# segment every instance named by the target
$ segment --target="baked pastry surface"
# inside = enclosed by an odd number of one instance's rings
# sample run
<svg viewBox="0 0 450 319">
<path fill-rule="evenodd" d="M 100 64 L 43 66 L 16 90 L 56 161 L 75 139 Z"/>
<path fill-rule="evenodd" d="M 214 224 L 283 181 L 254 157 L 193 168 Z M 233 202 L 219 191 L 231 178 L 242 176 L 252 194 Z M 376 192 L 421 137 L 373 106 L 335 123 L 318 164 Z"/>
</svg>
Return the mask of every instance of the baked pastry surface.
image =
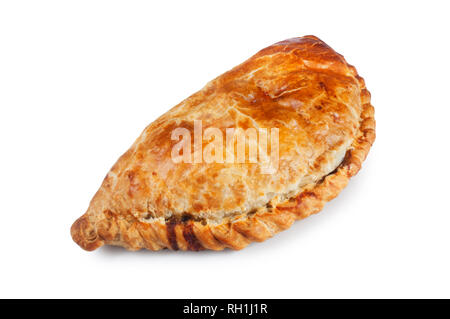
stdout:
<svg viewBox="0 0 450 319">
<path fill-rule="evenodd" d="M 342 57 L 317 37 L 306 36 L 279 42 L 262 50 L 246 61 L 208 83 L 205 87 L 176 106 L 148 126 L 127 152 L 121 156 L 108 173 L 85 214 L 72 225 L 71 234 L 75 242 L 85 250 L 93 250 L 105 244 L 122 246 L 131 250 L 146 248 L 152 250 L 167 248 L 174 250 L 241 249 L 254 241 L 262 241 L 291 226 L 294 221 L 318 212 L 346 186 L 349 179 L 358 172 L 375 138 L 374 110 L 370 103 L 370 95 L 362 78 Z M 203 128 L 214 127 L 223 131 L 227 128 L 279 128 L 279 163 L 275 174 L 263 174 L 260 165 L 253 163 L 174 163 L 170 154 L 176 141 L 171 139 L 172 131 L 179 127 L 187 128 L 194 135 L 193 120 L 201 120 Z"/>
</svg>

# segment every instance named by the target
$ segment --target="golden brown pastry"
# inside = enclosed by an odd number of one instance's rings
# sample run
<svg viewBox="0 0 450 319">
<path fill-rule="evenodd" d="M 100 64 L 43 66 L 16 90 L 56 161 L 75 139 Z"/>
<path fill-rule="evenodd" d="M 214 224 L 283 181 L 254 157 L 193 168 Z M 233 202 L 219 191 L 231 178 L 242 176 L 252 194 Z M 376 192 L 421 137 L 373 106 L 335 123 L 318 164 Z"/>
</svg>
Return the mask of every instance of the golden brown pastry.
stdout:
<svg viewBox="0 0 450 319">
<path fill-rule="evenodd" d="M 122 246 L 131 250 L 146 248 L 152 250 L 167 248 L 174 250 L 241 249 L 254 241 L 262 241 L 291 226 L 294 221 L 318 212 L 345 187 L 350 177 L 357 173 L 375 138 L 374 110 L 370 103 L 370 95 L 363 80 L 345 59 L 314 35 L 279 42 L 262 50 L 248 60 L 211 81 L 201 90 L 180 103 L 148 126 L 127 152 L 121 157 L 108 173 L 85 214 L 72 224 L 71 233 L 74 241 L 84 249 L 93 250 L 105 244 Z M 203 130 L 209 127 L 218 128 L 225 132 L 226 128 L 278 128 L 278 149 L 279 159 L 275 173 L 264 173 L 258 163 L 205 163 L 175 163 L 171 155 L 177 141 L 172 139 L 172 132 L 179 127 L 187 128 L 194 136 L 194 120 L 201 121 Z"/>
</svg>

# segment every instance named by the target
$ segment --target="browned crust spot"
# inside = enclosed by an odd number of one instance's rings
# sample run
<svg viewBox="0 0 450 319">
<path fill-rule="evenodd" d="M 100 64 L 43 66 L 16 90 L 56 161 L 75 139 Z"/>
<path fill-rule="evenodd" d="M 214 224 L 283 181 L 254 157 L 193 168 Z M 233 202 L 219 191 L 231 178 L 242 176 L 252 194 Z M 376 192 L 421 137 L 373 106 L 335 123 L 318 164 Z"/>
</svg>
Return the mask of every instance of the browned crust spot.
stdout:
<svg viewBox="0 0 450 319">
<path fill-rule="evenodd" d="M 193 228 L 193 224 L 192 222 L 183 226 L 183 235 L 185 239 L 188 244 L 188 249 L 193 251 L 197 251 L 204 250 L 204 248 L 200 241 L 197 238 L 194 232 Z"/>
<path fill-rule="evenodd" d="M 177 250 L 179 249 L 176 236 L 175 228 L 178 224 L 177 221 L 173 220 L 169 220 L 166 224 L 167 237 L 168 239 L 172 250 Z"/>
</svg>

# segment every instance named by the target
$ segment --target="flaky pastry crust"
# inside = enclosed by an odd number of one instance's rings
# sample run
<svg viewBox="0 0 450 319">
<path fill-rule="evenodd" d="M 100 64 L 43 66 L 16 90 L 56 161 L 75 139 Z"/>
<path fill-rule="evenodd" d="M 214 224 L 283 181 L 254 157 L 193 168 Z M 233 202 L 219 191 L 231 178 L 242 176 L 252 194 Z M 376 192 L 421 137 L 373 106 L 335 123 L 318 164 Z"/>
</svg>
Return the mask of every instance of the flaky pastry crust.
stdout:
<svg viewBox="0 0 450 319">
<path fill-rule="evenodd" d="M 294 221 L 318 212 L 346 186 L 350 178 L 358 172 L 375 139 L 374 109 L 370 102 L 370 96 L 364 81 L 342 57 L 317 37 L 306 36 L 282 41 L 264 49 L 243 63 L 210 82 L 201 90 L 185 100 L 148 126 L 128 151 L 120 158 L 107 175 L 85 214 L 72 225 L 71 234 L 75 242 L 84 249 L 91 251 L 105 244 L 122 246 L 130 250 L 148 249 L 203 250 L 241 249 L 254 241 L 260 242 L 291 226 Z M 279 168 L 275 174 L 261 174 L 261 168 L 256 164 L 181 163 L 175 164 L 170 157 L 173 143 L 170 133 L 177 127 L 184 127 L 193 132 L 193 120 L 201 120 L 204 128 L 217 127 L 223 130 L 228 127 L 279 128 Z"/>
</svg>

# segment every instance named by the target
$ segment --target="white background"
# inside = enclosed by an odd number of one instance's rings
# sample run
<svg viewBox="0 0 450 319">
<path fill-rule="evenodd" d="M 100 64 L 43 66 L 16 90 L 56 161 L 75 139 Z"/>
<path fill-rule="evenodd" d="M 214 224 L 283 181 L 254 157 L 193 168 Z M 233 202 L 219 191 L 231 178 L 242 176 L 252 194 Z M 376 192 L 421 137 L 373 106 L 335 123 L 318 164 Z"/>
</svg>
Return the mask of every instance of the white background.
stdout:
<svg viewBox="0 0 450 319">
<path fill-rule="evenodd" d="M 403 2 L 278 1 L 257 1 L 0 1 L 0 195 L 0 297 L 48 297 L 247 298 L 384 297 L 450 297 L 449 130 L 450 126 L 449 77 L 449 9 L 446 1 Z M 149 123 L 213 78 L 243 61 L 261 49 L 277 41 L 307 34 L 319 36 L 354 65 L 366 80 L 376 109 L 377 139 L 362 169 L 345 190 L 319 214 L 294 224 L 290 229 L 263 243 L 253 244 L 241 251 L 205 252 L 129 252 L 120 248 L 103 247 L 94 252 L 82 251 L 71 239 L 69 230 L 73 221 L 83 214 L 107 171 Z"/>
</svg>

